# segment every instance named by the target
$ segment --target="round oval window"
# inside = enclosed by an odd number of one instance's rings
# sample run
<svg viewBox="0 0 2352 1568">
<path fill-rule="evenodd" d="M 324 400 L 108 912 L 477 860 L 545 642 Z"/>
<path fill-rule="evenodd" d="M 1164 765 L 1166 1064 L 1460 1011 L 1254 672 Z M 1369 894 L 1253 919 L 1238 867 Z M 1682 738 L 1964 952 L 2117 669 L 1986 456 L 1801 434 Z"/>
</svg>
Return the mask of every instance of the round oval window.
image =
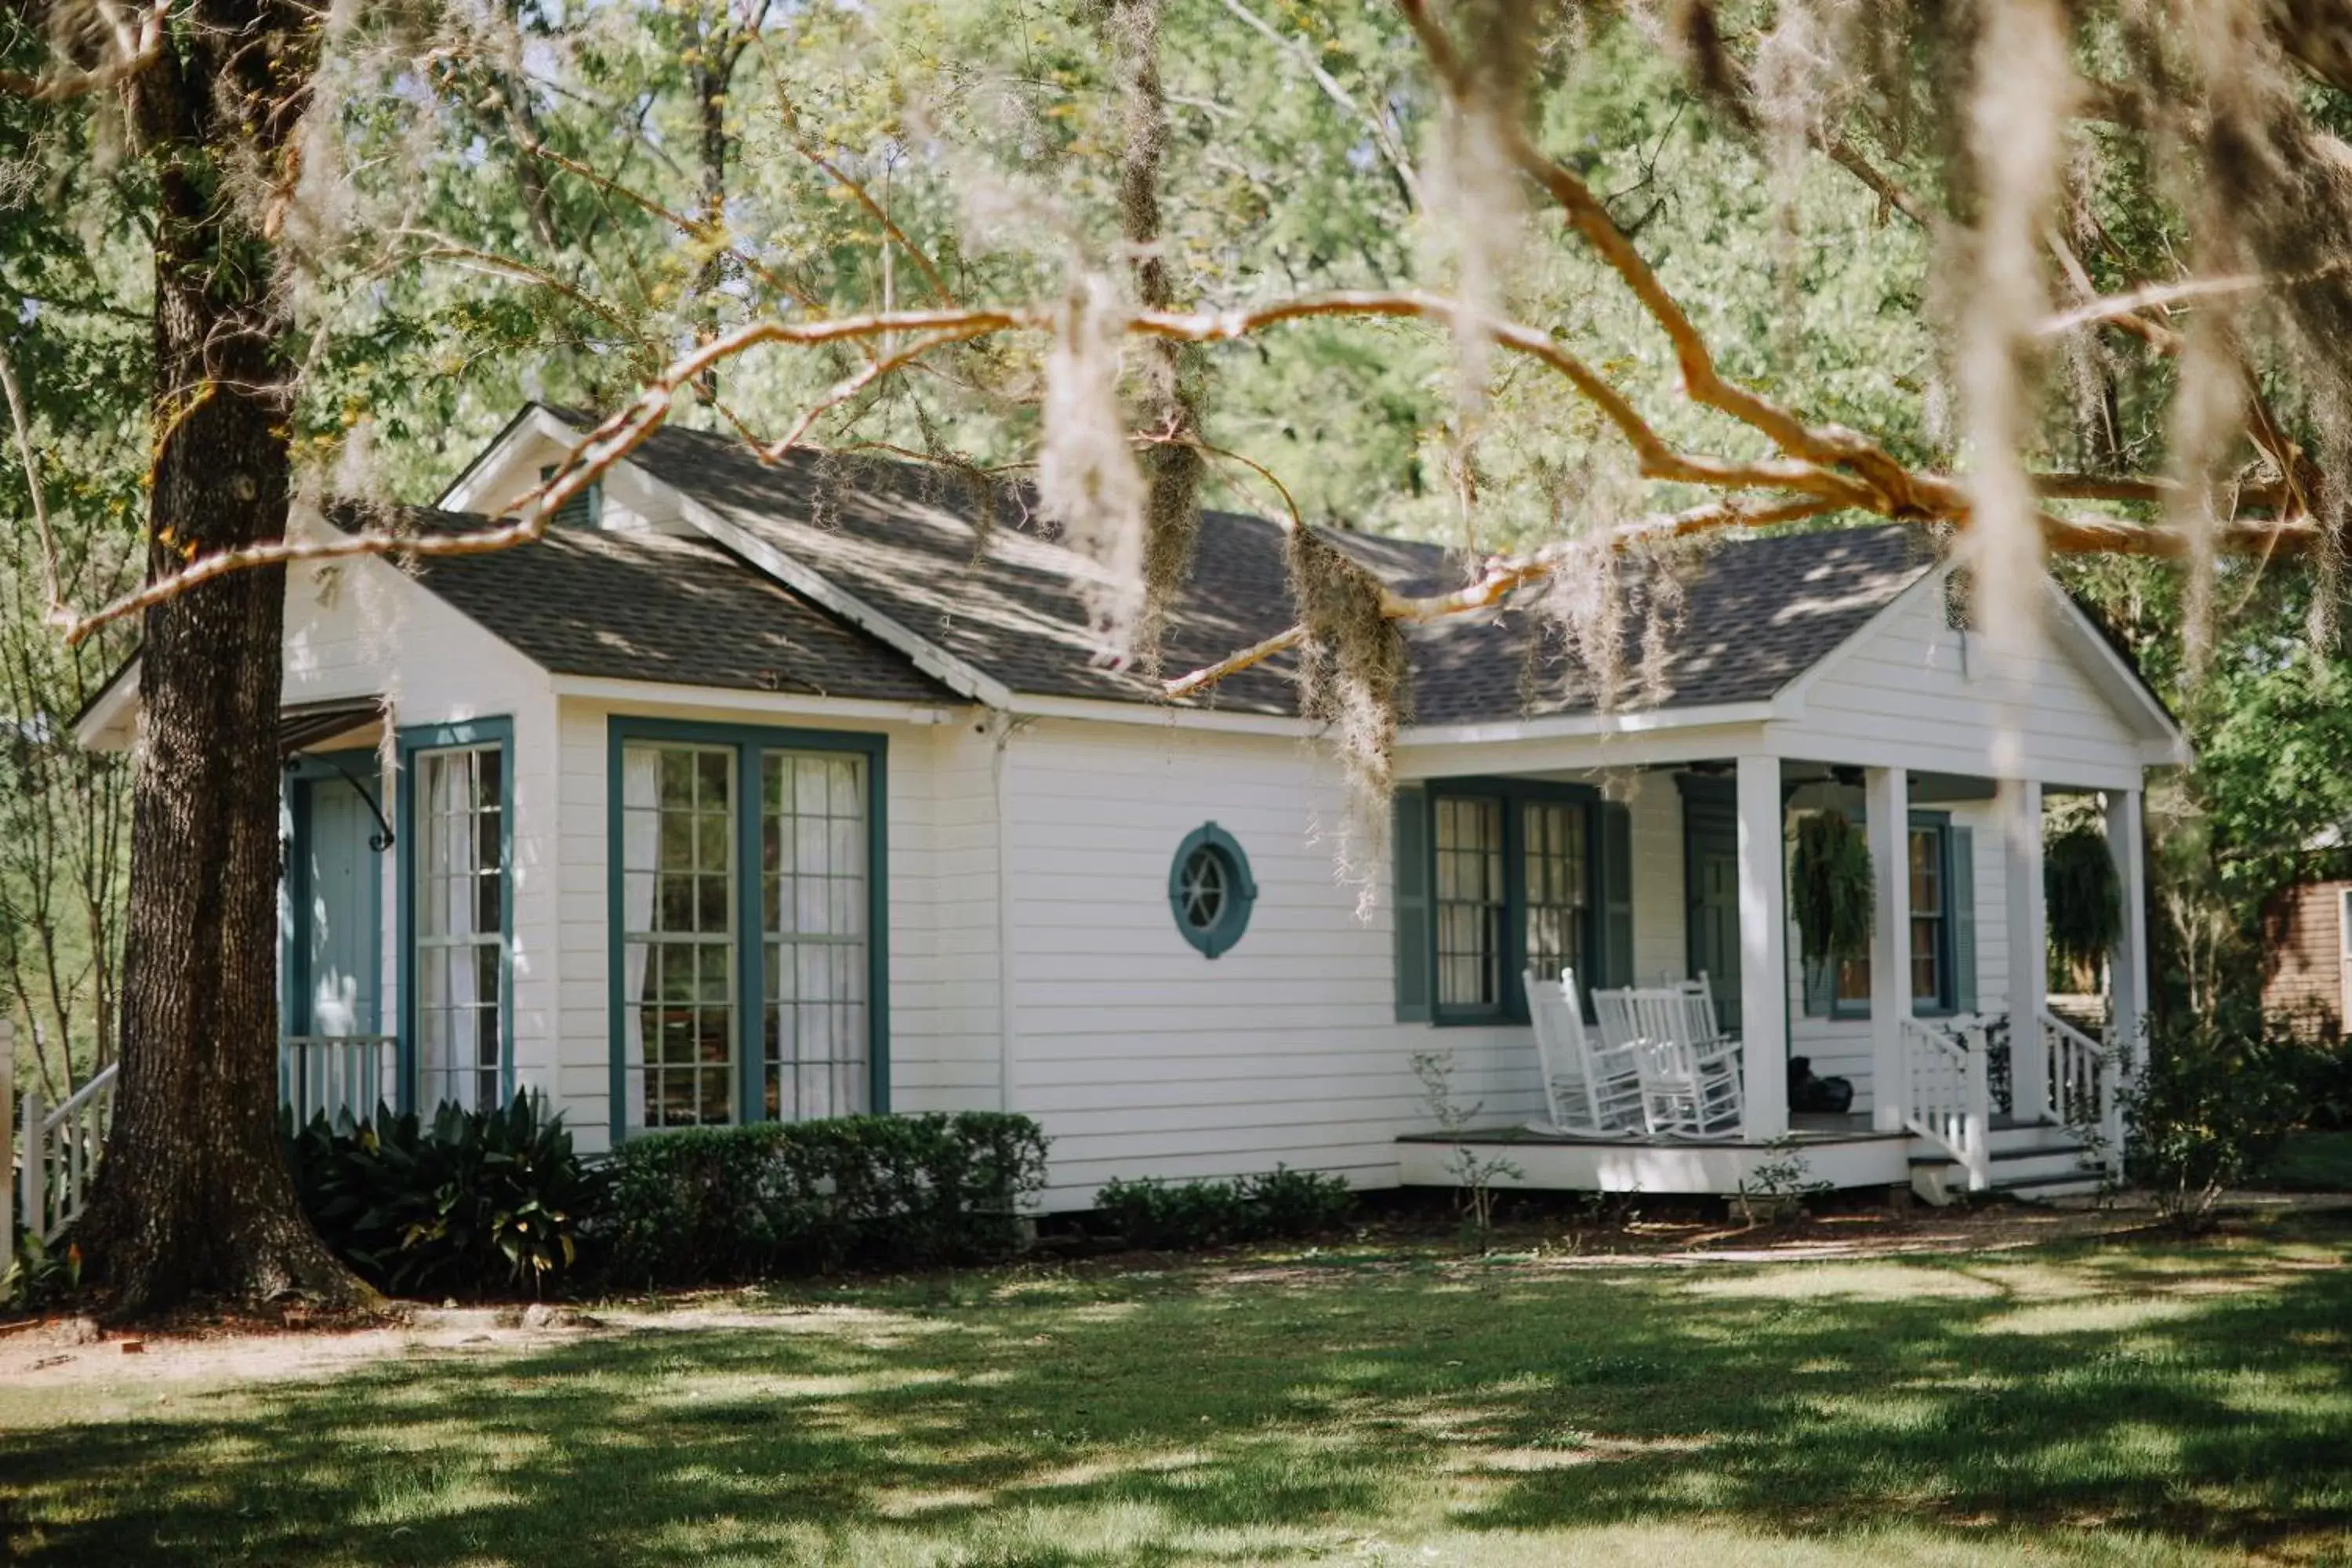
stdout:
<svg viewBox="0 0 2352 1568">
<path fill-rule="evenodd" d="M 1211 959 L 1232 948 L 1245 930 L 1256 892 L 1240 844 L 1212 822 L 1188 836 L 1177 852 L 1171 868 L 1169 898 L 1177 928 L 1186 941 Z"/>
</svg>

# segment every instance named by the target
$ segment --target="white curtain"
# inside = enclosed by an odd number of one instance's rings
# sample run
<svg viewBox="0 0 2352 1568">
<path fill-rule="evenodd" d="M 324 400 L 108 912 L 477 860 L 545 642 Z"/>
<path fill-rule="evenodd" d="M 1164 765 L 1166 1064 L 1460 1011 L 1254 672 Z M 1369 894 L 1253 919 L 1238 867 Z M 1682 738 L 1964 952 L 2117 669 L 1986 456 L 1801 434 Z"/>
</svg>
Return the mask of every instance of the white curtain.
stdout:
<svg viewBox="0 0 2352 1568">
<path fill-rule="evenodd" d="M 658 858 L 660 752 L 651 747 L 627 747 L 623 753 L 622 918 L 624 933 L 623 1043 L 625 1082 L 636 1087 L 623 1110 L 631 1130 L 643 1127 L 644 1047 L 641 1005 L 645 1001 L 649 947 L 644 942 L 627 940 L 625 933 L 649 931 L 653 921 Z"/>
</svg>

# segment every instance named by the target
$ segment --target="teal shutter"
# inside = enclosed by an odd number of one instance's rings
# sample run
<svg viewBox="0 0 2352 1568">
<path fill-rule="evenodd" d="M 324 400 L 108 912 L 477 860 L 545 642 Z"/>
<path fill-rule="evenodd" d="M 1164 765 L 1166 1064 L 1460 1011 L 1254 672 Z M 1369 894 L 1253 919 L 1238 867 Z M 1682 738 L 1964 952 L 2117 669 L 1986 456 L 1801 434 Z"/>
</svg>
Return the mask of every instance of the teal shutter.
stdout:
<svg viewBox="0 0 2352 1568">
<path fill-rule="evenodd" d="M 1972 829 L 1953 826 L 1946 834 L 1950 911 L 1953 1008 L 1957 1013 L 1974 1013 L 1978 1006 L 1978 988 Z"/>
<path fill-rule="evenodd" d="M 1828 1017 L 1833 1010 L 1835 965 L 1831 961 L 1807 961 L 1803 964 L 1803 1012 L 1806 1016 Z"/>
<path fill-rule="evenodd" d="M 1427 795 L 1422 788 L 1399 788 L 1394 792 L 1392 839 L 1395 968 L 1394 1016 L 1400 1023 L 1432 1021 L 1433 942 L 1431 921 L 1429 821 Z"/>
<path fill-rule="evenodd" d="M 1630 809 L 1621 804 L 1603 802 L 1598 807 L 1598 856 L 1601 915 L 1595 983 L 1612 989 L 1632 984 L 1634 977 Z"/>
</svg>

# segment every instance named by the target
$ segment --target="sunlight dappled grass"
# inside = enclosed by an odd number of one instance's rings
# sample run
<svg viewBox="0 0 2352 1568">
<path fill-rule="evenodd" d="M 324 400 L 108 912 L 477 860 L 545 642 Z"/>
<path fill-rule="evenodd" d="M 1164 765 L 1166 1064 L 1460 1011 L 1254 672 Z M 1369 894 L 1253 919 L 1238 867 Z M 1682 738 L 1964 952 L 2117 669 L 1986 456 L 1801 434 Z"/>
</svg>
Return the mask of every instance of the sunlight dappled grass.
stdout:
<svg viewBox="0 0 2352 1568">
<path fill-rule="evenodd" d="M 0 1387 L 0 1540 L 28 1563 L 612 1564 L 1198 1564 L 1307 1561 L 1678 1565 L 2110 1563 L 2142 1568 L 2247 1561 L 2325 1563 L 2352 1553 L 2351 1236 L 2312 1227 L 2189 1247 L 2150 1243 L 1938 1259 L 1692 1268 L 1450 1266 L 1371 1258 L 1255 1280 L 1231 1268 L 982 1274 L 707 1300 L 552 1347 L 478 1349 L 383 1363 L 321 1383 Z"/>
</svg>

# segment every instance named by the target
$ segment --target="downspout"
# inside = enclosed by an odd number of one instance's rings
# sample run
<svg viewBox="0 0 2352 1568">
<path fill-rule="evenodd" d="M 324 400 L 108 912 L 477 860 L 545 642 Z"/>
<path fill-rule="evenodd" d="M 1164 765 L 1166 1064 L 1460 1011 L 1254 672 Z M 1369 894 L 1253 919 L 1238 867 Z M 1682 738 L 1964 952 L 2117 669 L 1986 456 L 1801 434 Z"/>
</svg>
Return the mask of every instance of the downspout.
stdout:
<svg viewBox="0 0 2352 1568">
<path fill-rule="evenodd" d="M 1006 780 L 1009 751 L 1013 736 L 1034 721 L 999 710 L 991 711 L 983 729 L 992 743 L 992 773 L 995 823 L 995 862 L 998 926 L 997 936 L 1000 1110 L 1011 1114 L 1018 1105 L 1016 1076 L 1017 1043 L 1013 938 L 1014 930 L 1010 845 L 1012 820 L 1011 801 Z"/>
</svg>

